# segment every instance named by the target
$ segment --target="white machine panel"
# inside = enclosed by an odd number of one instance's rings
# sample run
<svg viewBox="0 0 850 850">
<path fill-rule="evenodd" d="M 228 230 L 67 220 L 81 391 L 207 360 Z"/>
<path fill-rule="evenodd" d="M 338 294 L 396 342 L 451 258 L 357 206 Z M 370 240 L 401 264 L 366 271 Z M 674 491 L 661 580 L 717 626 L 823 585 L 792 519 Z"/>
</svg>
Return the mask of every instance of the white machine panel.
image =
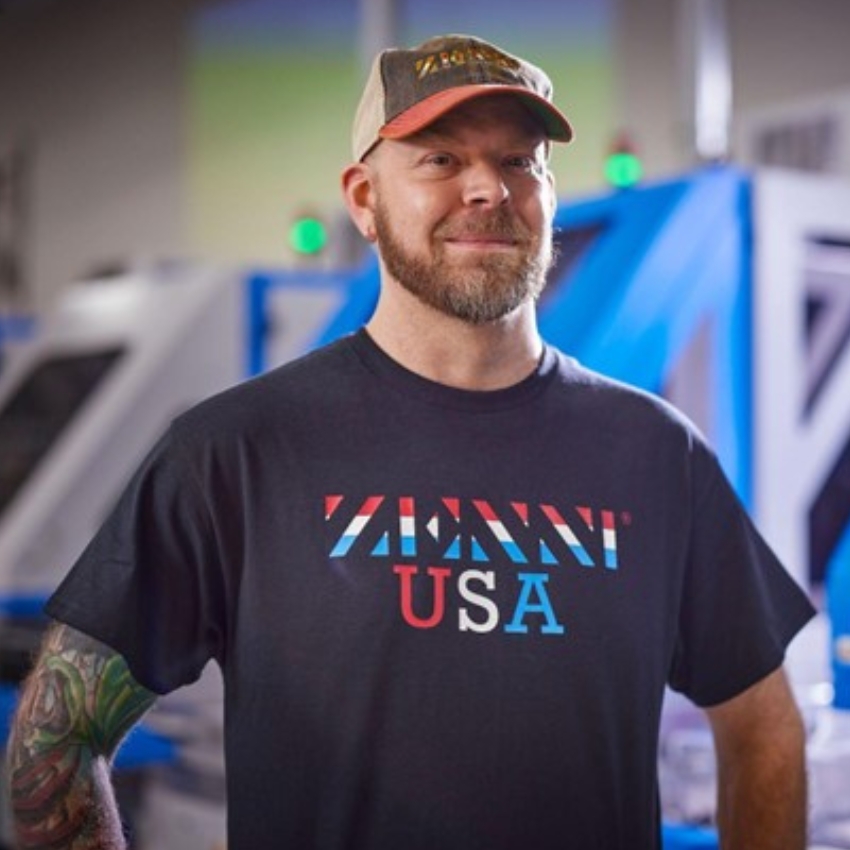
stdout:
<svg viewBox="0 0 850 850">
<path fill-rule="evenodd" d="M 786 171 L 762 171 L 755 176 L 753 229 L 756 235 L 754 282 L 754 412 L 755 512 L 758 523 L 778 553 L 804 586 L 811 584 L 809 516 L 813 503 L 850 436 L 850 211 L 850 182 Z"/>
<path fill-rule="evenodd" d="M 243 375 L 242 279 L 234 271 L 174 265 L 73 285 L 31 344 L 10 358 L 0 380 L 0 594 L 42 594 L 54 588 L 97 528 L 134 469 L 173 416 L 197 401 L 239 380 Z"/>
</svg>

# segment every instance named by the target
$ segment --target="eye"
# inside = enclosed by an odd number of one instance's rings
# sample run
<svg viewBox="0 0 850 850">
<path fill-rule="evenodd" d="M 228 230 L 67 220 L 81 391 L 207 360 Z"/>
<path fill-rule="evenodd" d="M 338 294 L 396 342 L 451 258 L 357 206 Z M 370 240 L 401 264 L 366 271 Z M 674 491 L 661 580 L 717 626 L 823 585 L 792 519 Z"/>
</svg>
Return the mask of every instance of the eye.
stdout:
<svg viewBox="0 0 850 850">
<path fill-rule="evenodd" d="M 504 161 L 504 166 L 509 169 L 514 171 L 530 173 L 536 173 L 539 169 L 539 164 L 537 159 L 534 155 L 528 154 L 518 154 L 507 157 Z"/>
<path fill-rule="evenodd" d="M 449 153 L 436 151 L 438 152 L 433 152 L 424 157 L 424 164 L 438 168 L 444 168 L 452 166 L 456 163 L 456 159 Z"/>
</svg>

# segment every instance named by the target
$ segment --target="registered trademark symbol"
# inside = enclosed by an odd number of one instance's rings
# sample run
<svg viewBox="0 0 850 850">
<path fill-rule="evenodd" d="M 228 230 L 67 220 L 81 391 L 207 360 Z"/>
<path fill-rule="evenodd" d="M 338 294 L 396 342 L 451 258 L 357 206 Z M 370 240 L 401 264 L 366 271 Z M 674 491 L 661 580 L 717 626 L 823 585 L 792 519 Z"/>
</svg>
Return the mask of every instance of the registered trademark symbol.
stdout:
<svg viewBox="0 0 850 850">
<path fill-rule="evenodd" d="M 631 525 L 632 521 L 632 515 L 629 511 L 625 511 L 621 513 L 621 523 L 623 526 L 627 526 Z"/>
</svg>

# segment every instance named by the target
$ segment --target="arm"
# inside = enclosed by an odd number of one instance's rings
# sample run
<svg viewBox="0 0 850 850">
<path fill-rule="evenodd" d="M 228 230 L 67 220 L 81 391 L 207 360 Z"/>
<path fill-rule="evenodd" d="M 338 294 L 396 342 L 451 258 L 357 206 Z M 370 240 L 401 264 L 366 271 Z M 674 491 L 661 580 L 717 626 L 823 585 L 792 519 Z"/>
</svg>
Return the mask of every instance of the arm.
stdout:
<svg viewBox="0 0 850 850">
<path fill-rule="evenodd" d="M 126 847 L 109 777 L 110 763 L 122 738 L 152 704 L 157 696 L 136 683 L 121 656 L 97 641 L 64 625 L 50 626 L 42 651 L 23 690 L 10 735 L 8 758 L 12 807 L 19 846 L 24 850 L 61 847 L 70 850 L 121 850 Z"/>
<path fill-rule="evenodd" d="M 784 673 L 780 668 L 737 696 L 707 710 L 715 741 L 718 765 L 718 821 L 722 850 L 803 850 L 806 845 L 805 733 L 801 717 Z"/>
</svg>

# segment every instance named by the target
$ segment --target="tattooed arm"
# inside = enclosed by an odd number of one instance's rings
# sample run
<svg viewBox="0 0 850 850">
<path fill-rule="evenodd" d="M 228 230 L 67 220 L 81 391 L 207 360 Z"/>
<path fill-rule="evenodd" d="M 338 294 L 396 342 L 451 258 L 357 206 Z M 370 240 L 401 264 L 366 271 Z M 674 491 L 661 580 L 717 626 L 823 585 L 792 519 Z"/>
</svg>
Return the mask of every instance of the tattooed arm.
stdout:
<svg viewBox="0 0 850 850">
<path fill-rule="evenodd" d="M 7 759 L 16 832 L 20 850 L 43 848 L 75 850 L 122 850 L 126 847 L 109 777 L 110 763 L 123 737 L 153 703 L 156 696 L 134 680 L 121 656 L 101 643 L 66 626 L 56 624 L 49 629 L 40 655 L 24 688 L 12 727 Z"/>
</svg>

